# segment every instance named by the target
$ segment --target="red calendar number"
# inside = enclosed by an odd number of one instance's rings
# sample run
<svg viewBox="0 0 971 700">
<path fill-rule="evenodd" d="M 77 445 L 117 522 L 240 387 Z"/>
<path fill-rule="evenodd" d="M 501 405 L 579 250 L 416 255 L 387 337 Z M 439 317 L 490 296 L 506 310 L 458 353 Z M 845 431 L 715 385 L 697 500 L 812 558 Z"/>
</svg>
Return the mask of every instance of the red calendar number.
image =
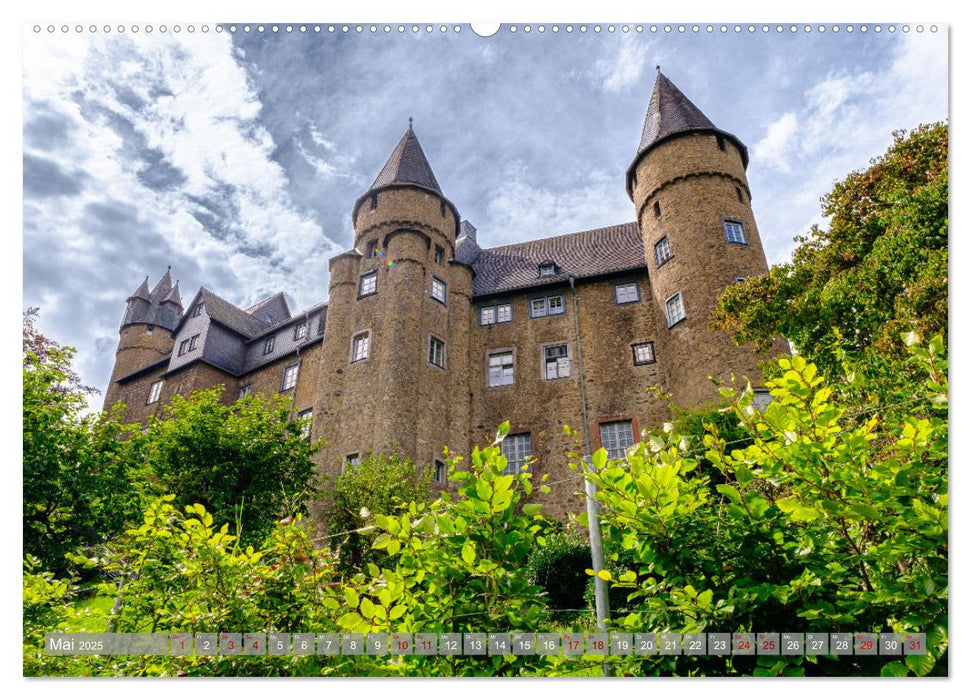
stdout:
<svg viewBox="0 0 971 700">
<path fill-rule="evenodd" d="M 570 640 L 569 643 L 569 647 L 571 650 L 575 650 L 579 648 L 579 641 L 577 640 Z"/>
<path fill-rule="evenodd" d="M 763 640 L 763 647 L 762 645 L 763 650 L 775 650 L 776 646 L 774 640 Z"/>
<path fill-rule="evenodd" d="M 751 648 L 751 644 L 750 641 L 745 640 L 741 640 L 740 642 L 739 640 L 739 649 L 743 650 L 747 650 Z"/>
<path fill-rule="evenodd" d="M 594 649 L 597 650 L 603 650 L 604 648 L 604 644 L 603 642 L 599 640 L 595 640 L 593 644 Z"/>
<path fill-rule="evenodd" d="M 911 640 L 907 643 L 909 644 L 909 649 L 912 650 L 918 650 L 922 647 L 920 641 L 916 640 Z"/>
<path fill-rule="evenodd" d="M 874 647 L 873 642 L 868 640 L 866 640 L 861 642 L 861 650 L 872 650 Z"/>
</svg>

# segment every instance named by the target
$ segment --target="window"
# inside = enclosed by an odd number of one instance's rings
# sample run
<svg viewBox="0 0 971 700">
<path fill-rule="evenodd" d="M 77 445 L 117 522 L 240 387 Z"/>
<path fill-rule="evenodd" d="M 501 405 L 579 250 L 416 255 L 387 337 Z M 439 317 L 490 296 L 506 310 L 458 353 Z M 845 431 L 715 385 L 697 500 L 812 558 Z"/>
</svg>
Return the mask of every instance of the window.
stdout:
<svg viewBox="0 0 971 700">
<path fill-rule="evenodd" d="M 446 214 L 446 207 L 444 202 L 440 202 L 440 214 L 443 218 Z"/>
<path fill-rule="evenodd" d="M 569 356 L 568 344 L 560 344 L 558 345 L 548 346 L 544 348 L 544 375 L 547 380 L 569 377 L 571 372 L 571 362 Z"/>
<path fill-rule="evenodd" d="M 297 325 L 294 330 L 294 340 L 299 340 L 304 338 L 307 336 L 308 328 L 308 323 L 305 321 L 298 324 Z"/>
<path fill-rule="evenodd" d="M 554 263 L 544 263 L 539 265 L 539 277 L 548 277 L 556 275 L 556 267 Z"/>
<path fill-rule="evenodd" d="M 434 460 L 434 482 L 443 482 L 447 480 L 447 468 L 445 463 L 441 460 Z"/>
<path fill-rule="evenodd" d="M 272 353 L 274 349 L 275 343 L 275 336 L 271 336 L 264 341 L 263 354 L 266 355 Z"/>
<path fill-rule="evenodd" d="M 380 250 L 378 247 L 378 243 L 377 239 L 373 239 L 367 243 L 367 258 L 374 258 L 380 256 Z"/>
<path fill-rule="evenodd" d="M 301 439 L 309 439 L 311 435 L 313 412 L 313 408 L 308 408 L 298 413 L 298 417 L 303 423 L 301 433 Z"/>
<path fill-rule="evenodd" d="M 359 465 L 361 460 L 360 453 L 351 453 L 345 456 L 344 464 L 343 466 L 345 471 L 349 468 L 353 468 Z"/>
<path fill-rule="evenodd" d="M 736 277 L 735 276 L 734 281 L 735 284 L 739 284 L 745 282 L 746 278 L 744 277 Z"/>
<path fill-rule="evenodd" d="M 291 389 L 296 385 L 299 369 L 299 362 L 285 368 L 281 390 L 284 391 Z"/>
<path fill-rule="evenodd" d="M 530 317 L 535 318 L 564 313 L 563 295 L 558 294 L 545 297 L 534 298 L 530 300 Z"/>
<path fill-rule="evenodd" d="M 249 383 L 240 388 L 238 392 L 238 400 L 244 399 L 251 395 L 253 386 L 253 384 Z"/>
<path fill-rule="evenodd" d="M 373 193 L 371 196 L 371 209 L 373 210 L 377 208 L 378 201 L 378 197 L 377 193 Z"/>
<path fill-rule="evenodd" d="M 753 388 L 754 395 L 752 400 L 752 404 L 755 409 L 761 411 L 767 407 L 772 400 L 772 396 L 767 388 Z"/>
<path fill-rule="evenodd" d="M 609 459 L 613 460 L 625 458 L 628 447 L 634 446 L 633 422 L 629 420 L 600 423 L 601 443 L 607 452 Z"/>
<path fill-rule="evenodd" d="M 446 301 L 446 283 L 437 277 L 433 276 L 431 282 L 431 294 L 432 298 L 444 304 Z"/>
<path fill-rule="evenodd" d="M 615 303 L 619 305 L 631 303 L 639 301 L 639 291 L 636 282 L 627 282 L 614 285 L 614 289 Z"/>
<path fill-rule="evenodd" d="M 367 359 L 369 355 L 369 332 L 365 332 L 354 336 L 352 343 L 351 363 Z"/>
<path fill-rule="evenodd" d="M 156 402 L 159 400 L 161 391 L 163 384 L 163 380 L 158 380 L 151 385 L 148 398 L 146 404 L 151 404 Z"/>
<path fill-rule="evenodd" d="M 437 338 L 431 336 L 429 347 L 429 362 L 439 367 L 444 368 L 445 364 L 445 343 Z"/>
<path fill-rule="evenodd" d="M 664 236 L 654 245 L 654 251 L 656 266 L 659 267 L 665 262 L 671 258 L 672 254 L 668 237 Z"/>
<path fill-rule="evenodd" d="M 681 321 L 685 318 L 685 313 L 681 293 L 678 292 L 666 300 L 666 313 L 669 328 Z"/>
<path fill-rule="evenodd" d="M 716 134 L 716 139 L 719 150 L 725 151 L 725 145 L 723 137 L 720 135 Z"/>
<path fill-rule="evenodd" d="M 501 443 L 501 452 L 507 459 L 507 465 L 502 474 L 516 474 L 523 471 L 527 472 L 531 472 L 531 465 L 527 464 L 529 458 L 531 453 L 531 437 L 529 433 L 522 434 L 507 435 Z"/>
<path fill-rule="evenodd" d="M 180 344 L 178 355 L 180 356 L 194 350 L 198 347 L 198 342 L 200 335 L 196 334 L 190 338 L 183 340 Z"/>
<path fill-rule="evenodd" d="M 376 279 L 377 275 L 376 272 L 370 272 L 361 276 L 359 286 L 359 298 L 366 296 L 371 295 L 376 293 Z"/>
<path fill-rule="evenodd" d="M 509 303 L 502 303 L 497 305 L 480 307 L 479 315 L 480 313 L 479 322 L 480 326 L 484 326 L 491 325 L 495 323 L 506 323 L 512 321 L 512 305 Z"/>
<path fill-rule="evenodd" d="M 743 223 L 739 221 L 726 219 L 724 222 L 724 229 L 728 243 L 747 244 L 747 240 Z"/>
<path fill-rule="evenodd" d="M 653 208 L 655 217 L 660 217 L 661 215 L 661 207 L 659 201 L 655 201 Z"/>
<path fill-rule="evenodd" d="M 736 186 L 736 191 L 738 199 L 740 203 L 744 203 L 744 198 L 742 192 L 740 188 Z"/>
<path fill-rule="evenodd" d="M 504 351 L 490 354 L 488 360 L 488 386 L 492 387 L 510 385 L 514 384 L 514 364 L 513 353 L 510 351 Z"/>
<path fill-rule="evenodd" d="M 435 251 L 434 260 L 436 264 L 442 264 L 444 257 L 444 249 L 440 246 L 435 245 Z"/>
<path fill-rule="evenodd" d="M 196 317 L 202 314 L 204 304 L 199 302 L 193 309 L 191 315 L 192 317 Z"/>
<path fill-rule="evenodd" d="M 637 343 L 632 345 L 633 353 L 633 360 L 635 365 L 642 365 L 652 363 L 656 361 L 653 342 L 647 342 L 643 343 Z"/>
</svg>

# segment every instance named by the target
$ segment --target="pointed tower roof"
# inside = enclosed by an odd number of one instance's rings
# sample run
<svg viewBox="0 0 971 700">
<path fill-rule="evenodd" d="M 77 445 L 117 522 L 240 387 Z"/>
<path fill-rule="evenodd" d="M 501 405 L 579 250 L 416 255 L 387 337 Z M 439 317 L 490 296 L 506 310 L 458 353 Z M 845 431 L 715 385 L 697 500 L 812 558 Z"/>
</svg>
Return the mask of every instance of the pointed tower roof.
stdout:
<svg viewBox="0 0 971 700">
<path fill-rule="evenodd" d="M 370 189 L 374 190 L 391 185 L 403 184 L 416 185 L 442 195 L 442 191 L 426 158 L 409 119 L 409 125 L 408 129 L 401 139 L 372 185 Z"/>
<path fill-rule="evenodd" d="M 150 302 L 151 296 L 148 285 L 148 277 L 147 275 L 142 283 L 130 296 L 128 300 L 135 298 L 141 298 Z"/>
<path fill-rule="evenodd" d="M 631 174 L 638 163 L 648 152 L 661 143 L 680 134 L 692 132 L 707 131 L 718 134 L 733 142 L 739 150 L 745 168 L 748 163 L 747 148 L 738 138 L 717 128 L 691 100 L 661 72 L 658 65 L 656 79 L 650 100 L 636 156 L 628 170 L 627 176 L 628 192 L 632 192 Z"/>
<path fill-rule="evenodd" d="M 169 266 L 163 276 L 152 289 L 151 294 L 153 300 L 161 301 L 163 299 L 167 296 L 172 288 L 171 273 L 170 275 L 171 266 Z"/>
<path fill-rule="evenodd" d="M 176 303 L 181 309 L 182 303 L 179 287 L 179 281 L 176 281 L 175 285 L 165 297 L 162 301 L 162 303 L 171 302 Z"/>
</svg>

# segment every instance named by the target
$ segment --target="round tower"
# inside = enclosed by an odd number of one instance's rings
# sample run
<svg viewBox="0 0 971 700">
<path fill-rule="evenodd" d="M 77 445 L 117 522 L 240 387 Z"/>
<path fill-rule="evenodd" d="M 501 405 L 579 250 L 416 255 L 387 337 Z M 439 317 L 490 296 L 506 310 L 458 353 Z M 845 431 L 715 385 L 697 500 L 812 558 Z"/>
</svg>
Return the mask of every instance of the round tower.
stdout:
<svg viewBox="0 0 971 700">
<path fill-rule="evenodd" d="M 331 442 L 326 460 L 331 463 L 355 454 L 396 452 L 422 463 L 431 463 L 446 445 L 456 443 L 450 420 L 451 370 L 467 353 L 468 332 L 458 332 L 470 323 L 471 269 L 453 261 L 459 222 L 457 209 L 443 194 L 410 124 L 407 130 L 369 190 L 356 201 L 353 212 L 356 248 L 331 260 L 330 298 L 325 339 L 325 367 L 330 365 L 322 396 L 331 395 L 335 402 L 325 409 L 330 417 L 322 426 L 324 438 Z"/>
<path fill-rule="evenodd" d="M 116 380 L 143 368 L 163 358 L 172 352 L 174 344 L 171 332 L 178 323 L 183 311 L 178 282 L 173 287 L 169 268 L 150 292 L 147 277 L 137 289 L 128 297 L 126 310 L 119 331 L 119 339 L 113 370 L 105 396 L 104 408 L 112 406 L 117 400 L 117 389 Z"/>
<path fill-rule="evenodd" d="M 751 195 L 746 176 L 748 150 L 737 137 L 719 129 L 658 70 L 638 152 L 627 172 L 627 190 L 633 201 L 644 242 L 654 298 L 660 313 L 662 336 L 659 350 L 664 353 L 670 388 L 678 405 L 694 406 L 718 396 L 707 376 L 726 381 L 732 373 L 758 383 L 757 357 L 750 348 L 736 347 L 727 334 L 710 328 L 710 320 L 721 292 L 744 278 L 766 274 L 768 268 L 751 206 Z"/>
</svg>

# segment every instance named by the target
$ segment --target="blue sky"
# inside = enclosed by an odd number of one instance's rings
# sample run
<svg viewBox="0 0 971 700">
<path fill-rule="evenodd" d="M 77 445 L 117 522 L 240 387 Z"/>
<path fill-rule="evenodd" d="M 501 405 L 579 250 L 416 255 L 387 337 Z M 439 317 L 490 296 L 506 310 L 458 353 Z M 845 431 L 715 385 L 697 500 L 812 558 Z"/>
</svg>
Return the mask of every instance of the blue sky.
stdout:
<svg viewBox="0 0 971 700">
<path fill-rule="evenodd" d="M 352 246 L 351 208 L 378 172 L 407 126 L 409 115 L 443 191 L 478 229 L 480 246 L 492 246 L 630 221 L 634 210 L 624 190 L 624 172 L 635 152 L 657 65 L 718 127 L 738 136 L 750 149 L 749 175 L 755 214 L 770 263 L 786 260 L 796 237 L 820 221 L 819 199 L 835 181 L 885 151 L 893 131 L 948 118 L 948 27 L 932 32 L 870 31 L 796 31 L 730 31 L 666 33 L 607 31 L 567 32 L 561 29 L 502 31 L 486 40 L 468 31 L 383 33 L 312 32 L 216 33 L 35 34 L 27 28 L 24 36 L 23 129 L 23 306 L 40 306 L 43 331 L 79 350 L 78 365 L 86 382 L 103 388 L 109 376 L 125 299 L 147 274 L 153 284 L 170 264 L 187 303 L 201 285 L 244 307 L 282 288 L 299 309 L 327 298 L 327 259 Z"/>
</svg>

